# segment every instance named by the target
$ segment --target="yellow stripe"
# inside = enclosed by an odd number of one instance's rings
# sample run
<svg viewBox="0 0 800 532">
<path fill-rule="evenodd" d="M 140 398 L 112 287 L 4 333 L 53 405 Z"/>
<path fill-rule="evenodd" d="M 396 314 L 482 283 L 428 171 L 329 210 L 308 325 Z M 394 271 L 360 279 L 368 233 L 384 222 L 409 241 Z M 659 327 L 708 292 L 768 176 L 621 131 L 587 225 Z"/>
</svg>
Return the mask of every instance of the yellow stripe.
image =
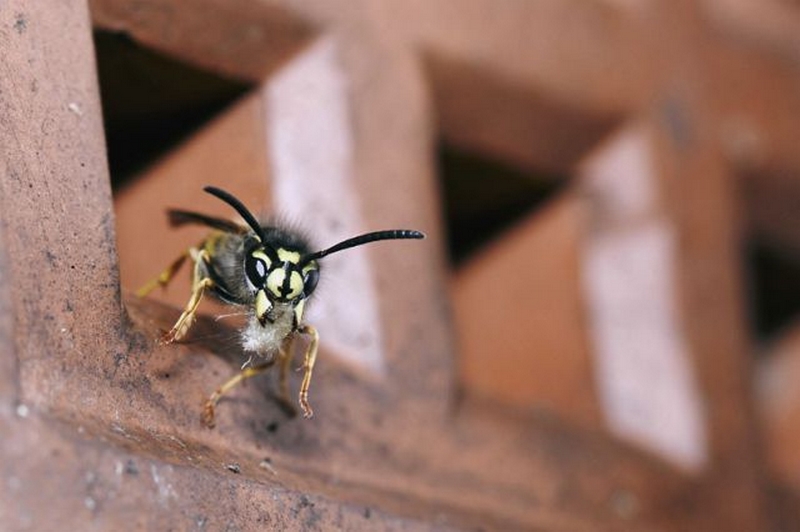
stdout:
<svg viewBox="0 0 800 532">
<path fill-rule="evenodd" d="M 290 262 L 294 264 L 299 263 L 300 259 L 300 253 L 296 251 L 290 251 L 283 248 L 277 248 L 277 254 L 279 259 L 284 262 Z"/>
<path fill-rule="evenodd" d="M 286 273 L 283 269 L 277 269 L 268 274 L 266 285 L 269 290 L 273 293 L 275 297 L 281 297 L 281 290 Z"/>
<path fill-rule="evenodd" d="M 263 318 L 271 309 L 271 304 L 268 299 L 264 291 L 265 290 L 259 290 L 256 295 L 255 306 L 256 314 L 259 319 Z"/>
<path fill-rule="evenodd" d="M 260 259 L 264 261 L 268 270 L 271 268 L 271 260 L 263 250 L 257 249 L 258 250 L 254 250 L 251 254 L 254 258 L 256 258 Z"/>
<path fill-rule="evenodd" d="M 290 294 L 287 296 L 290 300 L 300 295 L 303 289 L 303 281 L 300 273 L 296 271 L 292 271 L 290 274 Z"/>
</svg>

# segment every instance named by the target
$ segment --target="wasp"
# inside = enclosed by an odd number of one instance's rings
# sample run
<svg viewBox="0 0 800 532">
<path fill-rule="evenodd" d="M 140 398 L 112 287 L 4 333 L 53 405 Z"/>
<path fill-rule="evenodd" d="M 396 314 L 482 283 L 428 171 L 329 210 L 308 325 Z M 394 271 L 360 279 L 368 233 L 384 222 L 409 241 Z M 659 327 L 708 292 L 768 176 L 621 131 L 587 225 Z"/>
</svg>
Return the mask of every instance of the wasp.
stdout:
<svg viewBox="0 0 800 532">
<path fill-rule="evenodd" d="M 200 224 L 213 229 L 197 246 L 188 248 L 157 277 L 142 287 L 136 294 L 142 298 L 158 286 L 165 287 L 189 258 L 193 264 L 191 295 L 176 323 L 161 339 L 164 344 L 181 341 L 187 334 L 195 320 L 197 309 L 205 294 L 209 294 L 224 303 L 242 308 L 246 316 L 246 323 L 240 332 L 242 349 L 251 356 L 238 373 L 216 389 L 204 403 L 201 420 L 209 429 L 215 425 L 215 409 L 220 399 L 244 380 L 260 374 L 276 364 L 279 368 L 279 389 L 281 401 L 291 409 L 287 377 L 293 354 L 293 344 L 298 335 L 309 337 L 303 364 L 298 370 L 303 370 L 298 402 L 306 419 L 314 415 L 307 398 L 319 344 L 318 330 L 303 320 L 306 303 L 318 284 L 320 276 L 320 260 L 333 253 L 380 240 L 421 239 L 425 234 L 414 230 L 396 229 L 364 233 L 318 251 L 312 251 L 308 241 L 295 231 L 261 222 L 233 195 L 219 188 L 207 186 L 204 191 L 227 203 L 242 217 L 244 224 L 187 210 L 171 209 L 167 211 L 170 224 L 175 227 L 187 224 Z"/>
</svg>

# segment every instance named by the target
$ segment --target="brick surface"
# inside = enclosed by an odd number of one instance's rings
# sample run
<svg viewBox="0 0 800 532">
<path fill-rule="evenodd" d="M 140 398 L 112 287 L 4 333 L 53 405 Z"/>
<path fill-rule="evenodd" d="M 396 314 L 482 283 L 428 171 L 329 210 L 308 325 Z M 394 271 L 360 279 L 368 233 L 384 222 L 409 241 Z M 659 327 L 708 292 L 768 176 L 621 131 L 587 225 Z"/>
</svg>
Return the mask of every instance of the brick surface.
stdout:
<svg viewBox="0 0 800 532">
<path fill-rule="evenodd" d="M 764 359 L 760 362 L 757 374 L 756 387 L 759 399 L 758 406 L 765 431 L 765 444 L 768 452 L 767 456 L 774 475 L 784 483 L 796 489 L 800 486 L 800 472 L 798 468 L 797 451 L 800 438 L 797 429 L 800 412 L 800 398 L 794 385 L 800 366 L 798 359 L 798 330 L 793 326 L 786 329 L 769 348 Z"/>
<path fill-rule="evenodd" d="M 602 426 L 595 387 L 594 370 L 589 356 L 585 329 L 580 272 L 580 249 L 586 222 L 585 206 L 577 196 L 566 195 L 532 216 L 460 269 L 453 282 L 453 301 L 459 346 L 459 366 L 463 383 L 476 392 L 534 410 L 553 410 L 559 417 L 596 429 Z"/>
</svg>

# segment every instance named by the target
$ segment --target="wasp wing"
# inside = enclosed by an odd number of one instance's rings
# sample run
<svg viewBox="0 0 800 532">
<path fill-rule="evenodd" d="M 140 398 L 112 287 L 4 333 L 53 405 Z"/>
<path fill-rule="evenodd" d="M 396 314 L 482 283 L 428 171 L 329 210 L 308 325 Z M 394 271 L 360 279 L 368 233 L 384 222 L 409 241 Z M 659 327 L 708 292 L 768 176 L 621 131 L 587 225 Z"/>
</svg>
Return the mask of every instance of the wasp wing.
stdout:
<svg viewBox="0 0 800 532">
<path fill-rule="evenodd" d="M 195 224 L 204 225 L 227 233 L 242 234 L 248 232 L 248 228 L 226 219 L 213 217 L 196 212 L 177 209 L 169 209 L 167 212 L 170 225 L 174 227 L 190 224 Z"/>
</svg>

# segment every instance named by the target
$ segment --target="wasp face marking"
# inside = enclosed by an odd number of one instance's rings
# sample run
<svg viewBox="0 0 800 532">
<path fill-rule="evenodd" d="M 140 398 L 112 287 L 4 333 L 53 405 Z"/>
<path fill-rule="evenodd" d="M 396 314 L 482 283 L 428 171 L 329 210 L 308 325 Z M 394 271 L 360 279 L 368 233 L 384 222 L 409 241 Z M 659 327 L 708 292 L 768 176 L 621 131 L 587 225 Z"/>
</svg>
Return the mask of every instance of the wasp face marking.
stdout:
<svg viewBox="0 0 800 532">
<path fill-rule="evenodd" d="M 293 300 L 297 298 L 302 294 L 303 288 L 303 281 L 296 265 L 289 262 L 284 262 L 282 266 L 274 269 L 269 272 L 266 281 L 266 287 L 271 296 L 275 300 L 285 302 Z"/>
<path fill-rule="evenodd" d="M 284 262 L 288 262 L 297 265 L 300 260 L 301 256 L 300 252 L 288 250 L 284 248 L 279 248 L 277 251 L 277 255 L 279 260 Z"/>
<path fill-rule="evenodd" d="M 319 268 L 315 260 L 301 265 L 302 254 L 298 251 L 284 248 L 267 249 L 260 246 L 245 255 L 245 271 L 247 280 L 255 294 L 255 310 L 258 320 L 262 326 L 274 322 L 273 310 L 276 304 L 289 304 L 293 307 L 297 323 L 302 318 L 304 301 L 315 289 L 319 279 Z"/>
<path fill-rule="evenodd" d="M 256 316 L 259 322 L 263 326 L 265 326 L 267 321 L 275 321 L 269 319 L 273 308 L 273 303 L 268 299 L 264 290 L 258 290 L 255 301 L 255 306 Z"/>
</svg>

